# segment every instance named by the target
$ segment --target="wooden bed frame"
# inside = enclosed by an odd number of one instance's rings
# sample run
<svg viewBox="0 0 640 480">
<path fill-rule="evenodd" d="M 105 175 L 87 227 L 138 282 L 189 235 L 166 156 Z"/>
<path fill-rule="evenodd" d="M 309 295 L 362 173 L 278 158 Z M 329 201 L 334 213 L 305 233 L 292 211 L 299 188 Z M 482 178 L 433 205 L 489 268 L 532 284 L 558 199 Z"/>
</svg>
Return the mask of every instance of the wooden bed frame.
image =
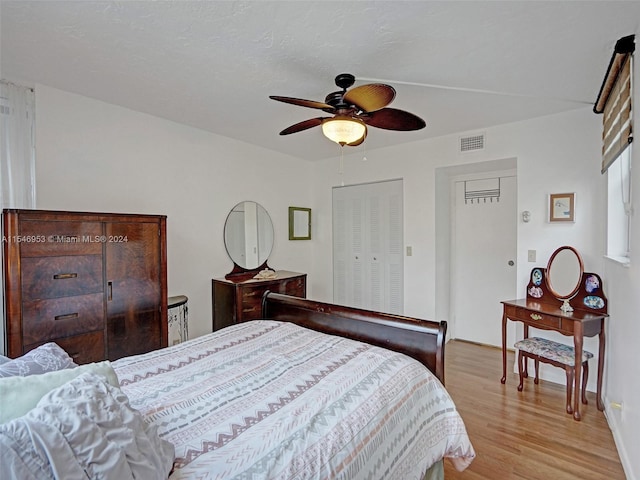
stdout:
<svg viewBox="0 0 640 480">
<path fill-rule="evenodd" d="M 301 326 L 329 334 L 346 337 L 406 354 L 421 362 L 444 384 L 444 344 L 447 326 L 445 321 L 437 322 L 320 302 L 266 291 L 262 297 L 262 318 L 291 322 Z"/>
</svg>

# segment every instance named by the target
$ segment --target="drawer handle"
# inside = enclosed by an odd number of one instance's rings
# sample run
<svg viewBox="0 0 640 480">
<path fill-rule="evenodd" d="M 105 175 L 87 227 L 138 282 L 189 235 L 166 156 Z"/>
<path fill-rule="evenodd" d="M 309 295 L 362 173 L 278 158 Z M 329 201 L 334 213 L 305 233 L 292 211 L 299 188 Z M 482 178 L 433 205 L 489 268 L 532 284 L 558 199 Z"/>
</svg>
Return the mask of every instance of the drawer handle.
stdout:
<svg viewBox="0 0 640 480">
<path fill-rule="evenodd" d="M 56 274 L 52 277 L 55 279 L 64 279 L 77 278 L 78 274 L 76 273 L 64 273 L 60 274 Z"/>
<path fill-rule="evenodd" d="M 533 313 L 531 313 L 530 316 L 533 320 L 541 320 L 543 317 L 541 315 Z"/>
<path fill-rule="evenodd" d="M 72 314 L 67 314 L 55 316 L 54 319 L 57 320 L 65 320 L 69 319 L 78 318 L 79 314 L 77 313 L 70 313 Z"/>
</svg>

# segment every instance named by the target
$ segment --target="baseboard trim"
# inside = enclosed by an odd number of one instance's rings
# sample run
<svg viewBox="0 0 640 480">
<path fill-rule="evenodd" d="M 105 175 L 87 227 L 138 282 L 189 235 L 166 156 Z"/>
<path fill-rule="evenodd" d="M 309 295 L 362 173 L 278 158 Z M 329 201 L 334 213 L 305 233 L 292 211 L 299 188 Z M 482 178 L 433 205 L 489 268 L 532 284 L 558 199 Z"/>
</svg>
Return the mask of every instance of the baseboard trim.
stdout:
<svg viewBox="0 0 640 480">
<path fill-rule="evenodd" d="M 621 419 L 621 411 L 613 409 L 611 406 L 611 402 L 605 397 L 605 407 L 604 414 L 613 437 L 624 472 L 627 480 L 638 480 L 636 476 L 633 474 L 628 452 L 620 435 L 618 419 Z"/>
</svg>

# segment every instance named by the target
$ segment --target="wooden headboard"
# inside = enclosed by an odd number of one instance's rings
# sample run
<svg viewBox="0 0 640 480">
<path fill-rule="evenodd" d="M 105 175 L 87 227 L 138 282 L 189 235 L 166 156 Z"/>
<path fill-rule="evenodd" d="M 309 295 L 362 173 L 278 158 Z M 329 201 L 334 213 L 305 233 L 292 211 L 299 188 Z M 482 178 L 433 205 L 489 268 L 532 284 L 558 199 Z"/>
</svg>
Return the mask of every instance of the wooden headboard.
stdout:
<svg viewBox="0 0 640 480">
<path fill-rule="evenodd" d="M 406 354 L 421 362 L 444 384 L 444 344 L 447 325 L 446 321 L 436 322 L 325 303 L 266 291 L 262 300 L 262 318 L 291 322 L 301 326 L 329 334 L 346 337 Z"/>
</svg>

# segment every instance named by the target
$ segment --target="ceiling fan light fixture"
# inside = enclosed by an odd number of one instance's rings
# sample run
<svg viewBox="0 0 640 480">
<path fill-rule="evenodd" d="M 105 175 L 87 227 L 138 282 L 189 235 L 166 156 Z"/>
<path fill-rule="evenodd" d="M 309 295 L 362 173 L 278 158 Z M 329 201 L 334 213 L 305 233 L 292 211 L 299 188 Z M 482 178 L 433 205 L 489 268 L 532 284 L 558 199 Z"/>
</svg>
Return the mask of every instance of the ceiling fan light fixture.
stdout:
<svg viewBox="0 0 640 480">
<path fill-rule="evenodd" d="M 342 146 L 356 142 L 362 139 L 366 133 L 366 125 L 359 119 L 346 116 L 337 116 L 333 118 L 325 120 L 322 124 L 322 128 L 323 132 L 326 137 Z"/>
</svg>

